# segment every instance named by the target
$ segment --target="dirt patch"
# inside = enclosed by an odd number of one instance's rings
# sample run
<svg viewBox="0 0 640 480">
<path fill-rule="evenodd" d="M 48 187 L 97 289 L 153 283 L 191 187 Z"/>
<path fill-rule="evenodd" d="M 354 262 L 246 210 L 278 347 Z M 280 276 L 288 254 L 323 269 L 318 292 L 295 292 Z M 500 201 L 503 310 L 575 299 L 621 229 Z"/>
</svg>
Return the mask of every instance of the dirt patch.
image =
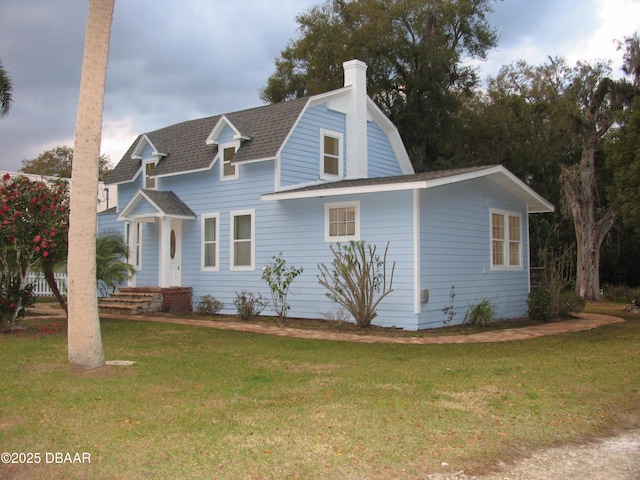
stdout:
<svg viewBox="0 0 640 480">
<path fill-rule="evenodd" d="M 495 473 L 481 476 L 467 475 L 463 472 L 433 474 L 426 477 L 431 480 L 563 480 L 572 479 L 605 480 L 640 480 L 640 430 L 634 430 L 609 438 L 598 439 L 584 444 L 559 446 L 538 451 L 525 458 L 513 462 L 497 464 Z"/>
</svg>

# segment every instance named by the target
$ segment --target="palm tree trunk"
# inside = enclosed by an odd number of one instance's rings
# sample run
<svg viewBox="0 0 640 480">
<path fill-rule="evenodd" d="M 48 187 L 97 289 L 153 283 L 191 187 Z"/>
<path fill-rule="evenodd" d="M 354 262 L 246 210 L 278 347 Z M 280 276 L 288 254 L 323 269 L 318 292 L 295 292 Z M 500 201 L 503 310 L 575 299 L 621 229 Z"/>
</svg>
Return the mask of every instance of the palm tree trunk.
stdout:
<svg viewBox="0 0 640 480">
<path fill-rule="evenodd" d="M 96 238 L 97 218 L 96 214 L 99 164 L 104 96 L 112 18 L 115 0 L 89 0 L 78 110 L 76 122 L 70 196 L 70 220 L 68 266 L 68 358 L 71 366 L 88 369 L 104 366 L 104 361 L 97 301 L 96 270 Z"/>
</svg>

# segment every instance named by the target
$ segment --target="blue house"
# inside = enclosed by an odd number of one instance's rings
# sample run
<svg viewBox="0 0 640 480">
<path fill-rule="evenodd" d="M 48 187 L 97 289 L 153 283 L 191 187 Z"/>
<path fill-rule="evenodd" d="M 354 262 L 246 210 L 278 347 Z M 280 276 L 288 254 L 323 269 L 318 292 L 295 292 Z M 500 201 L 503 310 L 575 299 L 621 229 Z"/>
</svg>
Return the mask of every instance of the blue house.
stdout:
<svg viewBox="0 0 640 480">
<path fill-rule="evenodd" d="M 397 129 L 366 94 L 366 63 L 353 60 L 344 63 L 344 87 L 330 92 L 291 101 L 180 123 L 138 136 L 107 181 L 118 186 L 118 208 L 99 217 L 99 233 L 115 229 L 127 239 L 136 273 L 130 284 L 139 287 L 187 287 L 195 305 L 207 293 L 224 303 L 223 313 L 235 313 L 234 298 L 242 289 L 269 297 L 269 289 L 261 278 L 263 266 L 281 251 L 287 263 L 305 269 L 291 286 L 289 317 L 323 318 L 338 308 L 325 296 L 326 290 L 318 282 L 318 264 L 332 262 L 331 244 L 358 239 L 376 245 L 380 253 L 389 241 L 388 262 L 396 262 L 392 293 L 381 302 L 374 324 L 415 330 L 442 326 L 446 319 L 461 324 L 469 304 L 487 299 L 495 305 L 499 319 L 526 316 L 529 287 L 529 214 L 553 211 L 554 207 L 501 165 L 415 174 Z M 455 293 L 452 320 L 442 310 L 452 304 L 451 293 Z"/>
</svg>

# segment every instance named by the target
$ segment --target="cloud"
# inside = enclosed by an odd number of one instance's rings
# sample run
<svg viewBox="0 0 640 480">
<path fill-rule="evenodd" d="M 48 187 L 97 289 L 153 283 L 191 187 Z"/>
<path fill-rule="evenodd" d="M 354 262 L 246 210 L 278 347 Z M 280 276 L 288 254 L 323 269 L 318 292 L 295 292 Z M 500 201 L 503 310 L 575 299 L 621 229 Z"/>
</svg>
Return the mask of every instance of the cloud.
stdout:
<svg viewBox="0 0 640 480">
<path fill-rule="evenodd" d="M 138 134 L 182 121 L 261 105 L 257 93 L 274 70 L 274 60 L 290 40 L 298 36 L 295 17 L 323 0 L 234 0 L 229 2 L 206 0 L 117 0 L 115 5 L 105 97 L 102 150 L 116 163 Z M 0 0 L 0 58 L 14 83 L 14 101 L 10 114 L 0 120 L 0 169 L 18 170 L 21 160 L 34 158 L 44 151 L 59 145 L 72 145 L 77 105 L 87 8 L 87 0 Z M 494 12 L 487 20 L 497 27 L 500 35 L 499 45 L 479 67 L 482 75 L 495 74 L 501 66 L 523 58 L 533 64 L 543 63 L 548 55 L 564 55 L 571 61 L 597 54 L 604 58 L 622 59 L 611 42 L 612 36 L 624 37 L 640 30 L 640 0 L 504 0 L 496 3 Z"/>
</svg>

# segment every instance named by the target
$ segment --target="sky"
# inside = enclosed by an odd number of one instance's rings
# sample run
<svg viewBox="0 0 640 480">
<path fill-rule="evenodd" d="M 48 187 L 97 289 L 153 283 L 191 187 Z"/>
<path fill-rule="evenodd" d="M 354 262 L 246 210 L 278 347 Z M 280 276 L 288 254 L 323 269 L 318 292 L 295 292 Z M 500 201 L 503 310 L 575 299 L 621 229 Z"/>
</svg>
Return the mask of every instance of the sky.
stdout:
<svg viewBox="0 0 640 480">
<path fill-rule="evenodd" d="M 116 0 L 112 29 L 103 118 L 102 153 L 108 155 L 114 166 L 139 134 L 188 120 L 260 106 L 259 92 L 275 69 L 275 60 L 290 40 L 298 37 L 296 15 L 322 2 L 316 0 Z M 40 153 L 58 146 L 72 146 L 78 99 L 88 0 L 0 0 L 0 60 L 13 83 L 13 102 L 9 115 L 0 119 L 0 170 L 18 171 L 22 161 L 36 158 Z M 498 72 L 501 66 L 523 59 L 534 65 L 544 63 L 548 56 L 564 56 L 572 66 L 577 61 L 611 60 L 614 75 L 619 76 L 623 53 L 616 50 L 616 43 L 640 30 L 640 0 L 498 0 L 488 21 L 499 33 L 498 46 L 490 51 L 487 61 L 476 64 L 483 79 Z"/>
</svg>

